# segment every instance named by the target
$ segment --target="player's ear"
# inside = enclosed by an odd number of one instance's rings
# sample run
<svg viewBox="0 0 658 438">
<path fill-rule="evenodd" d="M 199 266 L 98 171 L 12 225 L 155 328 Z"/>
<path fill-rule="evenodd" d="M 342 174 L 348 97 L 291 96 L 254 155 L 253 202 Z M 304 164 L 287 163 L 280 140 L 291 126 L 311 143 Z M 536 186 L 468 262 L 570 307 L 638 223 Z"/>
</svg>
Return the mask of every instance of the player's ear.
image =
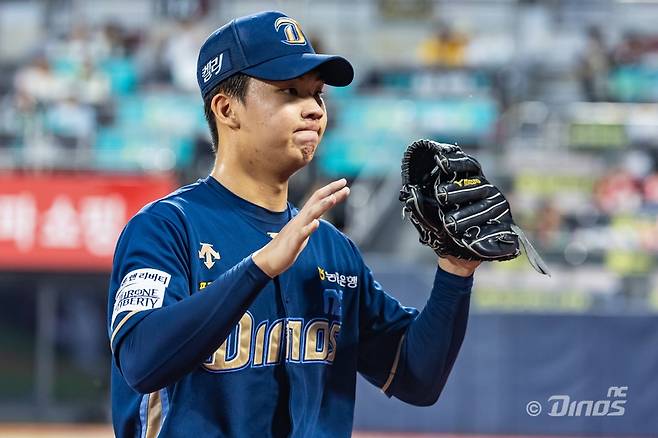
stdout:
<svg viewBox="0 0 658 438">
<path fill-rule="evenodd" d="M 228 96 L 223 93 L 217 93 L 213 98 L 211 102 L 211 107 L 218 122 L 231 128 L 236 129 L 240 127 L 240 124 L 236 107 L 238 103 L 238 98 Z"/>
</svg>

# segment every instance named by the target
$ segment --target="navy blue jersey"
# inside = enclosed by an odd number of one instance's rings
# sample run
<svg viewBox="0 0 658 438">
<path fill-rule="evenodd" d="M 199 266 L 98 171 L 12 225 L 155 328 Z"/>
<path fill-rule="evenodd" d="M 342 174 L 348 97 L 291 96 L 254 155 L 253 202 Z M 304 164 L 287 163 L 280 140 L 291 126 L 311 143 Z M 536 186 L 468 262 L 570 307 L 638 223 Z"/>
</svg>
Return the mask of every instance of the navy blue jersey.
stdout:
<svg viewBox="0 0 658 438">
<path fill-rule="evenodd" d="M 217 339 L 215 351 L 181 378 L 161 389 L 143 395 L 129 386 L 119 365 L 117 353 L 130 333 L 145 317 L 203 292 L 217 278 L 264 246 L 297 212 L 291 205 L 283 212 L 271 212 L 234 195 L 210 176 L 145 207 L 127 224 L 117 244 L 109 293 L 108 330 L 114 355 L 112 367 L 112 407 L 115 432 L 118 437 L 191 436 L 203 437 L 246 436 L 351 436 L 357 372 L 385 390 L 390 386 L 405 331 L 418 314 L 418 310 L 404 307 L 381 289 L 353 243 L 330 224 L 323 221 L 291 268 L 273 280 L 266 280 L 226 339 Z M 164 364 L 176 358 L 177 349 L 173 346 L 158 353 Z M 161 329 L 176 330 L 176 321 L 172 321 Z M 148 336 L 156 340 L 160 331 L 154 330 Z"/>
</svg>

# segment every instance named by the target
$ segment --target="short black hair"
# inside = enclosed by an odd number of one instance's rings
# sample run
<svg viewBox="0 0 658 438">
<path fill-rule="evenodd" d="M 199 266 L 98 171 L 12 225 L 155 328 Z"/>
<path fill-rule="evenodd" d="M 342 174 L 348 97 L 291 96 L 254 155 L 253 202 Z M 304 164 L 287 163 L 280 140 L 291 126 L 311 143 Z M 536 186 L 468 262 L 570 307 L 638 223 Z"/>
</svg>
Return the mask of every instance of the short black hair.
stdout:
<svg viewBox="0 0 658 438">
<path fill-rule="evenodd" d="M 213 153 L 216 153 L 218 149 L 218 132 L 215 120 L 215 116 L 212 110 L 211 105 L 214 96 L 219 93 L 223 93 L 231 97 L 237 98 L 240 102 L 244 103 L 249 82 L 250 77 L 242 73 L 236 73 L 219 83 L 208 93 L 204 99 L 204 111 L 206 120 L 208 124 L 211 136 Z"/>
</svg>

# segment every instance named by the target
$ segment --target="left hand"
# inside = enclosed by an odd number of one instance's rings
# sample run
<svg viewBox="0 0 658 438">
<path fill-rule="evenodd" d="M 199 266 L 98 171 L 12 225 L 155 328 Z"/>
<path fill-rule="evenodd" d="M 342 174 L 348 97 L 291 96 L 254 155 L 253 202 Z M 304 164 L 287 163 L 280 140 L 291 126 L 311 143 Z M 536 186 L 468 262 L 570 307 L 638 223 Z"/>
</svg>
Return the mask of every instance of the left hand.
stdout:
<svg viewBox="0 0 658 438">
<path fill-rule="evenodd" d="M 481 261 L 475 260 L 464 260 L 451 255 L 445 255 L 440 257 L 439 258 L 438 263 L 442 270 L 455 275 L 466 277 L 472 276 L 476 269 L 481 263 Z"/>
<path fill-rule="evenodd" d="M 320 225 L 319 218 L 338 203 L 344 201 L 349 194 L 349 189 L 346 185 L 347 181 L 343 178 L 316 190 L 296 216 L 286 224 L 276 236 L 266 245 L 253 253 L 252 260 L 264 273 L 273 278 L 290 268 L 307 244 L 312 233 L 316 231 Z"/>
</svg>

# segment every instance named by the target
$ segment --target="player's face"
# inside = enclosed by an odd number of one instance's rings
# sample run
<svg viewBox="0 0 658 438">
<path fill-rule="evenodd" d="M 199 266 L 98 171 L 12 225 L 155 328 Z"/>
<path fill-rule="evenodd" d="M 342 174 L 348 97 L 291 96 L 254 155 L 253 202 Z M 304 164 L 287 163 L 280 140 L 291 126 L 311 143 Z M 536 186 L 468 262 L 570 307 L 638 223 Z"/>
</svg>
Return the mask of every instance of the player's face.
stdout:
<svg viewBox="0 0 658 438">
<path fill-rule="evenodd" d="M 252 164 L 258 163 L 259 168 L 270 169 L 274 172 L 289 176 L 311 161 L 324 133 L 327 123 L 326 109 L 322 97 L 324 83 L 315 72 L 311 72 L 301 77 L 285 81 L 267 81 L 251 79 L 240 119 L 241 143 L 244 147 L 250 149 L 250 159 Z"/>
</svg>

